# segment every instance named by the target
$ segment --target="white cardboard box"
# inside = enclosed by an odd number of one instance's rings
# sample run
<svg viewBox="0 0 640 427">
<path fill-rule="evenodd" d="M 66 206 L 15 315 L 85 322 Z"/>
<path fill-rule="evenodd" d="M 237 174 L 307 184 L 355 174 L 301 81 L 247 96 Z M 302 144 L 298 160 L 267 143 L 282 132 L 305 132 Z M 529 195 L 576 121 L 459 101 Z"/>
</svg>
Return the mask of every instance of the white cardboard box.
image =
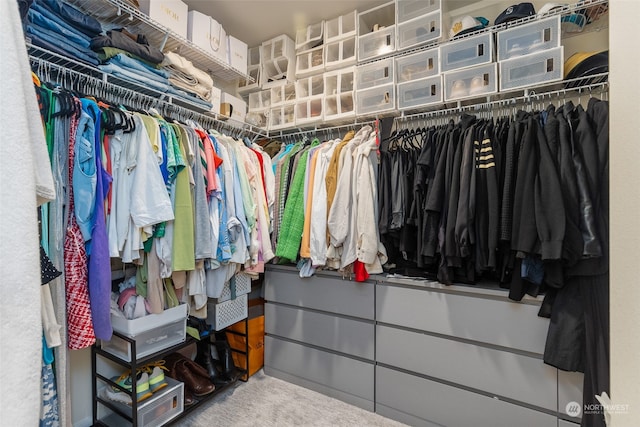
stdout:
<svg viewBox="0 0 640 427">
<path fill-rule="evenodd" d="M 227 50 L 226 32 L 222 26 L 214 18 L 197 11 L 193 10 L 188 12 L 187 38 L 193 43 L 224 63 L 228 63 Z"/>
<path fill-rule="evenodd" d="M 158 23 L 168 28 L 184 38 L 187 38 L 188 14 L 188 6 L 180 0 L 139 0 L 140 10 Z"/>
<path fill-rule="evenodd" d="M 247 74 L 248 61 L 247 57 L 248 53 L 248 48 L 247 44 L 240 40 L 232 36 L 227 36 L 227 50 L 228 62 L 230 66 L 240 71 L 244 74 Z"/>
<path fill-rule="evenodd" d="M 222 92 L 221 103 L 227 103 L 231 104 L 233 108 L 230 118 L 240 122 L 244 122 L 246 117 L 247 105 L 245 101 L 241 99 L 229 94 L 225 92 Z"/>
</svg>

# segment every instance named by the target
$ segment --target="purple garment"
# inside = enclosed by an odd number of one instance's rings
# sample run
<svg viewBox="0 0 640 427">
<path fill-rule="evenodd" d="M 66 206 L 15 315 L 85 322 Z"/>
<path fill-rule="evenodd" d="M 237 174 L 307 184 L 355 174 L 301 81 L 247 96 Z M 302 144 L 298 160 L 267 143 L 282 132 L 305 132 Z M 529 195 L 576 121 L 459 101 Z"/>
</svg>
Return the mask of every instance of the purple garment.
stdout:
<svg viewBox="0 0 640 427">
<path fill-rule="evenodd" d="M 82 99 L 83 108 L 95 121 L 95 144 L 97 177 L 96 190 L 96 200 L 91 241 L 91 250 L 89 258 L 88 274 L 89 294 L 93 324 L 96 338 L 107 340 L 111 339 L 113 331 L 111 323 L 110 313 L 111 276 L 110 261 L 104 204 L 105 198 L 112 179 L 111 175 L 103 168 L 101 155 L 102 151 L 102 146 L 100 126 L 101 112 L 96 103 L 90 100 Z"/>
</svg>

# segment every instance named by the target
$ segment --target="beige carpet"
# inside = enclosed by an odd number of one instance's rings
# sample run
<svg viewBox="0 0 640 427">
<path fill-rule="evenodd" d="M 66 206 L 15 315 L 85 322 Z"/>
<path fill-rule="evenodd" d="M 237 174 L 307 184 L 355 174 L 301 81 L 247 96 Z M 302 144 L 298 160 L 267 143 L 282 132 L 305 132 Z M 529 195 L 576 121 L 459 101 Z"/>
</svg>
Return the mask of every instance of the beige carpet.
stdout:
<svg viewBox="0 0 640 427">
<path fill-rule="evenodd" d="M 290 383 L 264 375 L 262 369 L 248 380 L 247 384 L 241 382 L 234 388 L 226 391 L 207 402 L 176 423 L 177 426 L 192 427 L 271 426 L 276 427 L 297 426 L 400 427 L 405 425 L 376 414 Z"/>
</svg>

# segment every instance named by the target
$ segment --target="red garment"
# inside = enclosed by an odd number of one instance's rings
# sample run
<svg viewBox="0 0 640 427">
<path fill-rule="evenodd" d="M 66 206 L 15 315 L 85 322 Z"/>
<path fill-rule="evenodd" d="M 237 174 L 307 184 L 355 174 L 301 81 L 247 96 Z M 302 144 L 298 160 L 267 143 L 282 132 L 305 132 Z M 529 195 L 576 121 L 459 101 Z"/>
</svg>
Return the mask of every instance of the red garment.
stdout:
<svg viewBox="0 0 640 427">
<path fill-rule="evenodd" d="M 71 121 L 69 140 L 69 166 L 68 170 L 69 180 L 69 205 L 67 209 L 69 218 L 64 241 L 64 264 L 65 278 L 68 344 L 69 349 L 80 349 L 89 347 L 96 342 L 91 313 L 88 284 L 88 262 L 84 240 L 74 214 L 74 199 L 72 183 L 74 152 L 76 130 L 78 125 L 78 116 L 72 116 Z"/>
<path fill-rule="evenodd" d="M 263 154 L 256 150 L 251 148 L 250 150 L 254 152 L 256 155 L 260 165 L 260 171 L 262 179 L 262 183 L 263 191 L 265 196 L 265 200 L 268 200 L 267 195 L 265 178 L 264 171 L 264 161 L 262 155 Z"/>
<path fill-rule="evenodd" d="M 365 264 L 364 264 L 358 260 L 356 260 L 353 265 L 354 272 L 355 276 L 355 281 L 359 282 L 363 282 L 365 281 L 370 277 L 366 269 Z"/>
</svg>

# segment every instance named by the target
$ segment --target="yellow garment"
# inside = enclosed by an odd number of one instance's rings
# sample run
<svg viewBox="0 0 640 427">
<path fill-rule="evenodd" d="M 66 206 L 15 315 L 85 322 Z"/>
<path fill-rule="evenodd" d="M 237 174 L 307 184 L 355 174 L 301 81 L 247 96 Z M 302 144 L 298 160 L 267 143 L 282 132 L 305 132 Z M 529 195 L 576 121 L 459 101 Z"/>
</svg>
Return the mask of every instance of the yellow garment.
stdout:
<svg viewBox="0 0 640 427">
<path fill-rule="evenodd" d="M 160 159 L 160 162 L 162 159 L 162 155 L 159 125 L 157 119 L 147 115 L 141 114 L 137 114 L 142 120 L 147 131 L 153 150 Z"/>
<path fill-rule="evenodd" d="M 337 145 L 331 158 L 325 179 L 327 194 L 327 216 L 330 211 L 337 188 L 338 172 L 338 168 L 340 156 L 340 153 L 344 147 L 355 135 L 355 131 L 349 131 L 341 142 Z"/>
<path fill-rule="evenodd" d="M 313 154 L 310 165 L 307 195 L 307 199 L 305 208 L 303 232 L 300 250 L 300 258 L 310 258 L 310 234 L 311 220 L 310 222 L 313 196 L 313 191 L 315 171 L 317 162 L 321 148 L 318 148 Z"/>
</svg>

